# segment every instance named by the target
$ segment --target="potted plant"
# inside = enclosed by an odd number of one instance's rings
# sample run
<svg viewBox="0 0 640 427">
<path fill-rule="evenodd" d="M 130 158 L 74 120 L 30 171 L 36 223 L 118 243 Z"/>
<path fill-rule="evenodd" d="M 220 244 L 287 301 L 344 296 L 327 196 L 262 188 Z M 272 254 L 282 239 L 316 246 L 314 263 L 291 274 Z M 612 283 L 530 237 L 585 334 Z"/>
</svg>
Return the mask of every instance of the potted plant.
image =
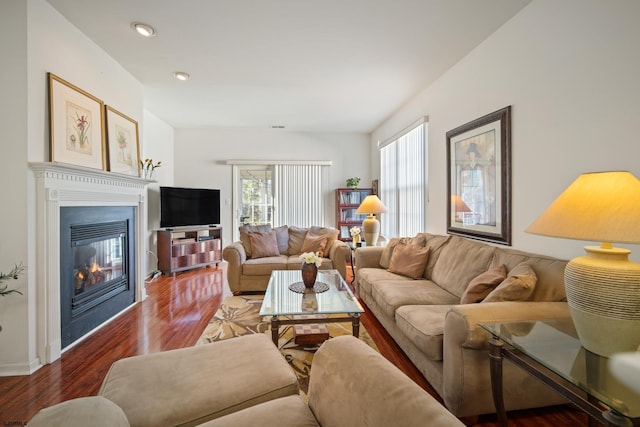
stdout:
<svg viewBox="0 0 640 427">
<path fill-rule="evenodd" d="M 356 190 L 358 187 L 360 180 L 360 178 L 358 177 L 351 177 L 353 178 L 348 178 L 346 181 L 347 187 L 352 188 L 350 189 Z"/>
</svg>

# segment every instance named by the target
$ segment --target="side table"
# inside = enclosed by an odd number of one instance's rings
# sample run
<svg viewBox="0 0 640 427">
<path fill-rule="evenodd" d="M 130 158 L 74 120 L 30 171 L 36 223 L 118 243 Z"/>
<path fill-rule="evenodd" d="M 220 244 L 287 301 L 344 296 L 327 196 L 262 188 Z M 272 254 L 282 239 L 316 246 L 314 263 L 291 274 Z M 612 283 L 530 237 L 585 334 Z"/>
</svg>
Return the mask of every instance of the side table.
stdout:
<svg viewBox="0 0 640 427">
<path fill-rule="evenodd" d="M 490 323 L 479 324 L 493 336 L 490 340 L 490 367 L 493 398 L 499 422 L 504 427 L 508 425 L 502 390 L 502 363 L 505 358 L 536 377 L 589 415 L 589 426 L 595 426 L 597 421 L 607 426 L 620 426 L 631 427 L 640 425 L 640 396 L 620 382 L 608 369 L 608 358 L 591 353 L 582 347 L 570 318 L 557 320 Z"/>
</svg>

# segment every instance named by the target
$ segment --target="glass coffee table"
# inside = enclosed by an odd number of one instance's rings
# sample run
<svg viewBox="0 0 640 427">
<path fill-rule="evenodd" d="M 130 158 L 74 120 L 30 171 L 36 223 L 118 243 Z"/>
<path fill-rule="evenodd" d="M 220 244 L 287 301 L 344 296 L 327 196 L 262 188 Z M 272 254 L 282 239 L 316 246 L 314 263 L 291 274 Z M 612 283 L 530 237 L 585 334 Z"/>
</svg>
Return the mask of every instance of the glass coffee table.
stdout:
<svg viewBox="0 0 640 427">
<path fill-rule="evenodd" d="M 490 363 L 492 390 L 498 418 L 502 426 L 508 426 L 502 391 L 502 362 L 504 357 L 542 381 L 589 415 L 589 426 L 602 423 L 608 426 L 633 426 L 640 425 L 640 396 L 617 379 L 608 368 L 608 358 L 590 352 L 582 347 L 570 318 L 557 320 L 485 323 L 479 325 L 491 334 L 490 345 Z"/>
<path fill-rule="evenodd" d="M 364 310 L 351 291 L 337 270 L 319 270 L 316 281 L 328 285 L 328 289 L 323 292 L 310 292 L 300 293 L 290 290 L 289 286 L 302 280 L 301 270 L 273 270 L 271 275 L 260 311 L 260 316 L 271 316 L 271 333 L 274 344 L 278 346 L 279 328 L 283 325 L 310 324 L 351 321 L 352 325 L 352 332 L 355 337 L 359 336 L 360 315 Z M 344 316 L 329 316 L 337 314 L 344 314 Z"/>
</svg>

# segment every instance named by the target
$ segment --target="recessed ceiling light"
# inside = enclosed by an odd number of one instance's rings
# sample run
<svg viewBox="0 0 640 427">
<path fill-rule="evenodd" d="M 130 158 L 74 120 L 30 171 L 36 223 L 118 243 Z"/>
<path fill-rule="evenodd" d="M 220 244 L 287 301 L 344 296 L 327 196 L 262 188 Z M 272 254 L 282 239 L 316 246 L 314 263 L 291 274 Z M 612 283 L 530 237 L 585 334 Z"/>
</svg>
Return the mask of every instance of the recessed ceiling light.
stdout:
<svg viewBox="0 0 640 427">
<path fill-rule="evenodd" d="M 148 37 L 152 37 L 156 35 L 156 30 L 152 27 L 149 25 L 143 23 L 135 22 L 131 24 L 131 27 L 137 31 L 137 32 L 143 36 Z"/>
<path fill-rule="evenodd" d="M 190 79 L 190 75 L 188 73 L 180 71 L 178 71 L 173 73 L 174 77 L 182 81 L 185 81 Z"/>
</svg>

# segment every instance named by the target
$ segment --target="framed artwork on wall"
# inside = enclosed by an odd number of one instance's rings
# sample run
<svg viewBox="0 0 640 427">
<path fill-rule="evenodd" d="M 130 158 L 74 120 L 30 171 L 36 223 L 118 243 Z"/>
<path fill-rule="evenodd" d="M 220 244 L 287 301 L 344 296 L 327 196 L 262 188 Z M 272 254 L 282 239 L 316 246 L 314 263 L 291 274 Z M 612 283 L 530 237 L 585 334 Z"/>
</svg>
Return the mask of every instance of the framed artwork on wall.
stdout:
<svg viewBox="0 0 640 427">
<path fill-rule="evenodd" d="M 106 133 L 109 171 L 121 173 L 136 176 L 140 176 L 140 162 L 139 147 L 138 122 L 118 111 L 110 106 L 106 106 Z"/>
<path fill-rule="evenodd" d="M 70 83 L 49 72 L 49 119 L 50 141 L 50 160 L 92 168 L 106 170 L 104 127 L 104 105 L 103 101 Z"/>
<path fill-rule="evenodd" d="M 509 106 L 456 128 L 446 133 L 447 147 L 447 184 L 448 188 L 447 213 L 447 231 L 451 234 L 455 234 L 500 244 L 511 245 L 511 108 Z"/>
</svg>

